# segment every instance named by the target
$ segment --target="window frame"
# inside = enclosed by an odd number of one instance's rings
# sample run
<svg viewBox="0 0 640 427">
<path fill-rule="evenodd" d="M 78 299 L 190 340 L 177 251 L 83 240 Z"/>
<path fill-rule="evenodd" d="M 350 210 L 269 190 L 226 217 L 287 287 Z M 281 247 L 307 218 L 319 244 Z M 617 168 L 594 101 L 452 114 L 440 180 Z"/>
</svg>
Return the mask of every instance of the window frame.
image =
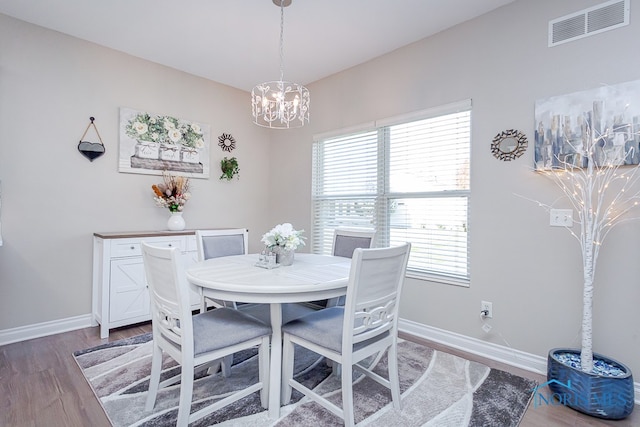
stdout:
<svg viewBox="0 0 640 427">
<path fill-rule="evenodd" d="M 381 247 L 389 246 L 391 232 L 390 201 L 400 199 L 430 199 L 434 200 L 454 197 L 466 199 L 466 221 L 464 234 L 466 234 L 466 274 L 448 274 L 431 270 L 408 268 L 406 277 L 468 287 L 470 283 L 470 227 L 471 183 L 468 177 L 466 189 L 451 189 L 431 191 L 390 191 L 390 149 L 392 142 L 389 137 L 390 127 L 468 111 L 468 171 L 470 175 L 471 151 L 472 106 L 471 99 L 368 123 L 360 126 L 314 135 L 312 175 L 312 193 L 311 202 L 312 218 L 311 222 L 312 232 L 312 241 L 311 248 L 314 253 L 330 254 L 331 246 L 328 238 L 334 228 L 340 226 L 375 228 L 377 232 L 376 246 Z M 370 132 L 377 132 L 377 182 L 375 194 L 353 194 L 338 196 L 316 194 L 318 187 L 318 169 L 321 165 L 318 158 L 321 145 L 334 139 L 345 139 Z M 329 201 L 354 200 L 372 200 L 375 210 L 370 224 L 343 223 L 328 225 L 318 228 L 318 219 L 322 217 L 322 212 L 334 212 L 330 210 L 324 210 L 319 204 Z"/>
</svg>

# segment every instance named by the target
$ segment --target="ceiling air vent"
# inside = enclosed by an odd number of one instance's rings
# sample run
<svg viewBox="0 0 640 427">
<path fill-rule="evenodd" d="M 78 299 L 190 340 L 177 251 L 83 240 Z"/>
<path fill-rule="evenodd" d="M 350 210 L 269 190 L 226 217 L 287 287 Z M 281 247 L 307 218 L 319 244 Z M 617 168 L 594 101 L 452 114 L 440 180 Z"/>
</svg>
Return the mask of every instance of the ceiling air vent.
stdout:
<svg viewBox="0 0 640 427">
<path fill-rule="evenodd" d="M 549 22 L 549 47 L 617 28 L 628 25 L 629 21 L 630 0 L 614 0 L 553 20 Z"/>
</svg>

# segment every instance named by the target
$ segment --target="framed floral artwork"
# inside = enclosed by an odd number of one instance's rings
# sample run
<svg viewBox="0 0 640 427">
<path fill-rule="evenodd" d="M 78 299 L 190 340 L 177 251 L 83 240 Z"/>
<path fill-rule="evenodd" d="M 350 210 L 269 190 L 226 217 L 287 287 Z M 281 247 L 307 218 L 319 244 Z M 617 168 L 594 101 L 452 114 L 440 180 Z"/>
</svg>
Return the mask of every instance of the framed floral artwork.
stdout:
<svg viewBox="0 0 640 427">
<path fill-rule="evenodd" d="M 119 172 L 155 175 L 162 175 L 163 171 L 167 171 L 194 178 L 209 178 L 210 168 L 210 125 L 169 116 L 141 111 L 122 107 L 120 111 L 120 129 Z"/>
</svg>

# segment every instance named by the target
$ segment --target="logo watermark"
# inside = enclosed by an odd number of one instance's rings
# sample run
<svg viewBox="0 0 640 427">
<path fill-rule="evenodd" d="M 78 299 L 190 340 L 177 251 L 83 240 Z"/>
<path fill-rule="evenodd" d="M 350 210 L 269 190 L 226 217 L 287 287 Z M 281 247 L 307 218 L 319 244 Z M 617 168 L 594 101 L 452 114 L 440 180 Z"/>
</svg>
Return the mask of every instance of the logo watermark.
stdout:
<svg viewBox="0 0 640 427">
<path fill-rule="evenodd" d="M 588 407 L 592 405 L 610 408 L 616 406 L 626 407 L 628 403 L 628 399 L 624 395 L 613 390 L 604 390 L 588 394 L 573 390 L 571 380 L 564 383 L 554 379 L 537 386 L 533 389 L 534 395 L 534 408 L 542 406 L 558 406 L 583 407 Z M 553 391 L 550 386 L 548 391 L 543 389 L 551 384 L 557 391 Z"/>
</svg>

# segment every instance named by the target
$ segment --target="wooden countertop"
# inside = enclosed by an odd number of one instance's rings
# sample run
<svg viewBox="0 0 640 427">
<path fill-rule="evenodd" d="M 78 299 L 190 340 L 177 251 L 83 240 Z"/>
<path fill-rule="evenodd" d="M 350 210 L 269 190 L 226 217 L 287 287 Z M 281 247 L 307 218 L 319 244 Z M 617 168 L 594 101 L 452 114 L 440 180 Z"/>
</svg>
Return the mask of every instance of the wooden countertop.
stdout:
<svg viewBox="0 0 640 427">
<path fill-rule="evenodd" d="M 104 239 L 133 238 L 155 237 L 170 236 L 195 235 L 196 230 L 187 230 L 175 231 L 165 230 L 163 231 L 142 231 L 120 232 L 94 232 L 92 236 Z M 208 228 L 208 230 L 212 230 L 212 228 Z"/>
</svg>

